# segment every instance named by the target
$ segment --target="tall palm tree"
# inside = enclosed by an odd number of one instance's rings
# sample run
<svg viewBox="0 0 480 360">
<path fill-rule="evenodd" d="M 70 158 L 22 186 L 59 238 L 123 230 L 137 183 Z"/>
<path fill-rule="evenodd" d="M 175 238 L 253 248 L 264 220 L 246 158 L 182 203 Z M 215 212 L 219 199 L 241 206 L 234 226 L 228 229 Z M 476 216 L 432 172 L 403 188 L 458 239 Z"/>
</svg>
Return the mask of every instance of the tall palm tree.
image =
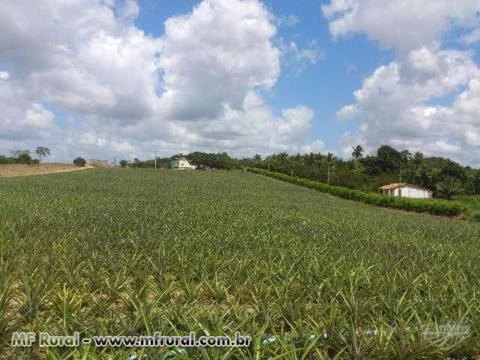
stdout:
<svg viewBox="0 0 480 360">
<path fill-rule="evenodd" d="M 352 156 L 356 161 L 363 157 L 364 148 L 360 145 L 356 145 L 358 146 L 351 148 L 353 149 L 352 154 Z"/>
<path fill-rule="evenodd" d="M 333 153 L 329 152 L 325 158 L 325 163 L 327 166 L 327 184 L 330 184 L 332 170 L 334 169 L 335 164 L 337 160 Z"/>
<path fill-rule="evenodd" d="M 411 153 L 407 150 L 404 150 L 400 152 L 399 174 L 399 180 L 400 184 L 402 182 L 402 178 L 403 172 L 406 167 L 408 163 L 408 162 L 412 157 Z"/>
</svg>

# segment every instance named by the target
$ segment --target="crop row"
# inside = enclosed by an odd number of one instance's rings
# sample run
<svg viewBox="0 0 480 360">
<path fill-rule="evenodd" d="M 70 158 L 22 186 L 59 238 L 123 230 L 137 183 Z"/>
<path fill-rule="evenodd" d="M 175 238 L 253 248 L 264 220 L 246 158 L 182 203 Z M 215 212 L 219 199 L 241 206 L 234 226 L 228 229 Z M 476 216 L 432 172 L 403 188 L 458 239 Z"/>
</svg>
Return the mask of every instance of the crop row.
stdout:
<svg viewBox="0 0 480 360">
<path fill-rule="evenodd" d="M 253 173 L 260 174 L 297 185 L 313 189 L 346 199 L 364 202 L 364 203 L 377 206 L 417 212 L 424 212 L 436 215 L 456 216 L 461 214 L 466 211 L 465 207 L 458 203 L 443 200 L 429 199 L 415 199 L 385 196 L 378 194 L 364 192 L 339 186 L 335 186 L 315 181 L 257 168 L 247 168 L 247 170 Z"/>
</svg>

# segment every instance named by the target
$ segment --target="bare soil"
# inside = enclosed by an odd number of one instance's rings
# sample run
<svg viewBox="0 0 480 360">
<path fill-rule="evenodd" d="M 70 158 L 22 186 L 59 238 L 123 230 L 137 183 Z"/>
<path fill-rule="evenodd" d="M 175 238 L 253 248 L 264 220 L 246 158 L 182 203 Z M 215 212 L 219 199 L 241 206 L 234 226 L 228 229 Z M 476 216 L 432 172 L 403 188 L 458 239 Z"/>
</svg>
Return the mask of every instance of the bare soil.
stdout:
<svg viewBox="0 0 480 360">
<path fill-rule="evenodd" d="M 75 171 L 85 170 L 93 167 L 90 166 L 77 167 L 72 164 L 56 163 L 44 163 L 36 165 L 10 164 L 0 164 L 0 177 L 5 177 L 24 176 L 66 172 Z"/>
</svg>

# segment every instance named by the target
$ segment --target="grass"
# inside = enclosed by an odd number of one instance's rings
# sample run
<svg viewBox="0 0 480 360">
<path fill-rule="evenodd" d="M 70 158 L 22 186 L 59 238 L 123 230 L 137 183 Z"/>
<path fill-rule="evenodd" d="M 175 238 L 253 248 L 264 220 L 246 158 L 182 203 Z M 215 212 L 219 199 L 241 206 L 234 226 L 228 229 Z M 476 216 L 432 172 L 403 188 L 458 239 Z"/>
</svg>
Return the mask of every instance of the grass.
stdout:
<svg viewBox="0 0 480 360">
<path fill-rule="evenodd" d="M 64 335 L 79 330 L 84 336 L 103 335 L 146 335 L 155 332 L 184 335 L 194 330 L 197 334 L 231 335 L 236 331 L 255 337 L 253 345 L 246 349 L 209 348 L 188 350 L 181 358 L 219 359 L 224 358 L 347 359 L 398 358 L 440 358 L 450 356 L 472 356 L 480 352 L 480 267 L 480 224 L 374 207 L 338 198 L 257 175 L 239 172 L 194 172 L 108 169 L 0 180 L 0 353 L 7 358 L 103 359 L 108 357 L 124 359 L 134 351 L 139 358 L 161 359 L 169 349 L 103 349 L 84 346 L 73 349 L 44 348 L 20 349 L 9 346 L 12 331 L 44 331 Z M 448 324 L 469 327 L 468 337 L 428 336 L 423 331 Z M 267 345 L 263 341 L 266 337 L 276 339 Z"/>
<path fill-rule="evenodd" d="M 454 200 L 463 204 L 467 209 L 470 214 L 474 214 L 476 213 L 480 214 L 480 195 L 460 195 L 454 197 Z M 480 219 L 480 215 L 478 219 L 479 221 Z"/>
</svg>

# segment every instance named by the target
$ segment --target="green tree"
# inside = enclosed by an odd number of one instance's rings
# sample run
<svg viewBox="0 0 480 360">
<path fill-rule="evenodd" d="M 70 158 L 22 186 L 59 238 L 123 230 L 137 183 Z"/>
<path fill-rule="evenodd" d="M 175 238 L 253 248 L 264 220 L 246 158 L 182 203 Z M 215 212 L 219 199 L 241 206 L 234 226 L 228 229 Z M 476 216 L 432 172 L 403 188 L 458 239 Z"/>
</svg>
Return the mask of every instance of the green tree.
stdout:
<svg viewBox="0 0 480 360">
<path fill-rule="evenodd" d="M 327 167 L 327 184 L 330 184 L 332 172 L 333 172 L 335 165 L 337 161 L 336 156 L 335 158 L 334 154 L 329 152 L 325 158 L 324 161 Z"/>
<path fill-rule="evenodd" d="M 412 159 L 413 161 L 413 163 L 417 169 L 423 166 L 424 159 L 424 155 L 420 152 L 415 152 Z"/>
<path fill-rule="evenodd" d="M 81 157 L 78 157 L 73 160 L 74 165 L 80 167 L 84 167 L 86 165 L 86 161 L 85 159 Z"/>
<path fill-rule="evenodd" d="M 128 164 L 128 161 L 126 160 L 121 160 L 119 163 L 121 167 L 121 168 L 125 168 Z"/>
<path fill-rule="evenodd" d="M 46 156 L 50 155 L 50 149 L 47 147 L 42 147 L 40 146 L 36 148 L 35 152 L 39 157 L 39 162 L 41 162 L 42 158 L 42 157 L 46 157 Z"/>
<path fill-rule="evenodd" d="M 358 146 L 351 148 L 353 149 L 352 154 L 353 159 L 356 161 L 357 161 L 363 157 L 364 150 L 362 146 L 360 145 L 356 145 Z"/>
<path fill-rule="evenodd" d="M 475 194 L 480 195 L 480 170 L 477 170 L 475 176 L 474 174 L 473 183 L 473 190 Z"/>
<path fill-rule="evenodd" d="M 437 184 L 437 190 L 441 193 L 449 200 L 451 199 L 453 195 L 463 192 L 462 185 L 461 181 L 453 177 L 447 177 L 442 181 L 438 183 Z"/>
<path fill-rule="evenodd" d="M 392 147 L 387 145 L 381 145 L 377 150 L 377 155 L 379 162 L 380 167 L 383 172 L 395 172 L 401 167 L 402 161 L 402 154 L 398 151 Z"/>
<path fill-rule="evenodd" d="M 402 182 L 402 176 L 404 171 L 412 157 L 411 153 L 407 150 L 404 150 L 400 152 L 399 171 L 399 182 Z"/>
<path fill-rule="evenodd" d="M 261 162 L 262 158 L 260 154 L 256 154 L 255 156 L 254 154 L 253 161 L 255 167 L 255 165 L 259 166 L 257 165 Z"/>
<path fill-rule="evenodd" d="M 20 164 L 32 164 L 33 159 L 32 158 L 29 150 L 25 150 L 21 151 L 16 151 L 16 162 Z"/>
</svg>

